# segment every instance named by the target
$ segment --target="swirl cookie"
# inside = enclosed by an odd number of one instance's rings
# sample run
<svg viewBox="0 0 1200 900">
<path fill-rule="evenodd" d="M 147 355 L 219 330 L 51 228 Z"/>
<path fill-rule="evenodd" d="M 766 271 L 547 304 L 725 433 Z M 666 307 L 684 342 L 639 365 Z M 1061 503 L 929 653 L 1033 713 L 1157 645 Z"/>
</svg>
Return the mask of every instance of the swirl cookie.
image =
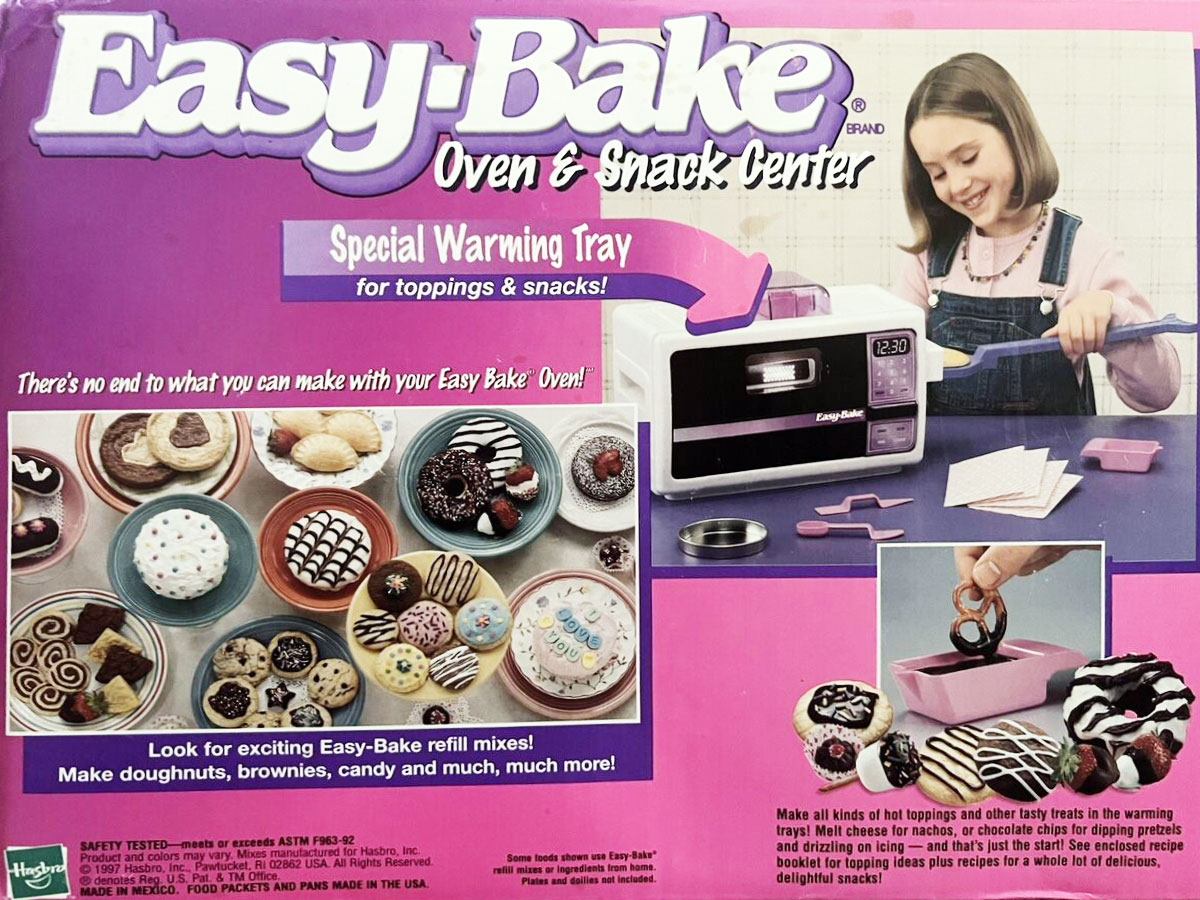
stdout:
<svg viewBox="0 0 1200 900">
<path fill-rule="evenodd" d="M 214 674 L 219 678 L 241 677 L 255 686 L 265 680 L 271 669 L 270 658 L 267 648 L 254 638 L 238 637 L 227 641 L 213 654 L 212 663 Z"/>
<path fill-rule="evenodd" d="M 995 791 L 986 784 L 980 776 L 976 756 L 979 745 L 979 729 L 971 726 L 953 726 L 940 733 L 928 738 L 921 752 L 922 771 L 917 783 L 918 788 L 930 799 L 943 805 L 962 806 L 983 802 L 994 796 Z"/>
<path fill-rule="evenodd" d="M 229 544 L 218 526 L 208 515 L 183 508 L 171 508 L 155 514 L 142 525 L 135 540 L 134 565 L 139 574 L 150 589 L 160 596 L 183 600 L 189 600 L 204 595 L 221 583 L 227 570 L 229 555 Z"/>
<path fill-rule="evenodd" d="M 1030 723 L 1011 720 L 1002 720 L 993 726 L 979 730 L 978 736 L 979 743 L 975 755 L 979 774 L 985 784 L 1001 796 L 1020 802 L 1037 802 L 1049 795 L 1058 784 L 1057 761 L 1061 751 L 1061 743 Z"/>
<path fill-rule="evenodd" d="M 58 612 L 49 612 L 38 616 L 31 625 L 27 636 L 38 643 L 58 639 L 68 639 L 75 627 L 75 620 L 66 613 Z"/>
<path fill-rule="evenodd" d="M 160 461 L 151 451 L 146 431 L 149 413 L 129 413 L 119 417 L 104 430 L 99 447 L 99 459 L 104 471 L 117 483 L 130 488 L 145 490 L 161 487 L 176 477 L 177 471 Z"/>
<path fill-rule="evenodd" d="M 336 591 L 362 577 L 370 558 L 372 544 L 369 533 L 359 520 L 350 514 L 331 510 L 318 510 L 304 516 L 289 527 L 283 546 L 284 559 L 290 572 L 305 585 L 324 591 Z"/>
<path fill-rule="evenodd" d="M 331 658 L 319 661 L 309 673 L 307 680 L 309 698 L 314 702 L 328 709 L 340 708 L 351 702 L 359 691 L 360 681 L 358 672 L 352 664 L 341 658 Z"/>
<path fill-rule="evenodd" d="M 822 683 L 807 692 L 797 702 L 793 717 L 794 729 L 803 740 L 814 727 L 823 724 L 840 725 L 856 733 L 865 745 L 869 745 L 886 733 L 892 722 L 893 709 L 885 693 L 865 683 L 850 681 Z"/>
<path fill-rule="evenodd" d="M 375 660 L 375 673 L 379 683 L 388 690 L 397 693 L 408 693 L 419 689 L 427 681 L 429 664 L 426 656 L 421 650 L 410 644 L 398 643 L 385 648 Z"/>
<path fill-rule="evenodd" d="M 206 716 L 213 724 L 223 728 L 238 728 L 247 721 L 248 717 L 257 711 L 257 689 L 242 678 L 228 678 L 215 681 L 205 690 L 202 706 Z"/>
<path fill-rule="evenodd" d="M 398 628 L 401 641 L 415 646 L 427 655 L 449 642 L 454 630 L 454 617 L 443 605 L 432 601 L 424 600 L 413 605 L 398 617 Z"/>
<path fill-rule="evenodd" d="M 316 663 L 318 658 L 318 648 L 310 636 L 297 631 L 285 631 L 275 635 L 268 647 L 271 671 L 280 678 L 304 678 Z"/>
<path fill-rule="evenodd" d="M 486 466 L 494 490 L 504 490 L 506 471 L 522 462 L 523 448 L 519 437 L 511 426 L 501 420 L 484 416 L 471 418 L 456 430 L 449 443 L 449 449 L 465 451 Z"/>
<path fill-rule="evenodd" d="M 210 468 L 222 459 L 232 440 L 231 429 L 223 414 L 213 411 L 187 411 L 150 414 L 146 424 L 146 437 L 150 451 L 156 459 L 175 470 L 184 471 L 199 471 Z"/>
</svg>

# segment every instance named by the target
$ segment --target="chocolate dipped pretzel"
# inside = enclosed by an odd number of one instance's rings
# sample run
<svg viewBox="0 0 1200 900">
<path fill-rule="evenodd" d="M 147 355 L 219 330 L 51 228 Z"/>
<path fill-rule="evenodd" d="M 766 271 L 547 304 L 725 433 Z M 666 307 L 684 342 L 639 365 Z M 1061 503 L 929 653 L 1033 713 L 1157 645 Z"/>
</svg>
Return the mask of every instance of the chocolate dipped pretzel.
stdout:
<svg viewBox="0 0 1200 900">
<path fill-rule="evenodd" d="M 1007 629 L 1007 614 L 1003 600 L 996 590 L 981 590 L 971 582 L 963 582 L 956 587 L 953 594 L 953 602 L 958 614 L 951 626 L 950 639 L 953 646 L 963 654 L 989 657 L 995 653 Z M 972 640 L 962 634 L 962 626 L 968 623 L 975 624 L 978 633 Z M 970 591 L 977 591 L 981 596 L 978 608 L 968 606 Z M 987 619 L 989 611 L 994 613 L 995 626 L 989 626 Z"/>
</svg>

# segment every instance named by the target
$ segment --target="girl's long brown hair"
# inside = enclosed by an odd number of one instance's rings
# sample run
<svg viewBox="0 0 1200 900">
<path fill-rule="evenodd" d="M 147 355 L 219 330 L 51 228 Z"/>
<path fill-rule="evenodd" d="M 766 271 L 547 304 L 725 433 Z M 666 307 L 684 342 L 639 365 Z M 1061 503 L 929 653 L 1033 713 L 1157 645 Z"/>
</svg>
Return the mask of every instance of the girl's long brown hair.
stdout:
<svg viewBox="0 0 1200 900">
<path fill-rule="evenodd" d="M 1022 91 L 1008 71 L 986 55 L 967 53 L 953 57 L 929 71 L 915 89 L 907 106 L 904 129 L 903 186 L 906 208 L 914 234 L 914 243 L 902 249 L 919 254 L 944 235 L 965 232 L 970 223 L 966 217 L 950 209 L 936 197 L 930 178 L 913 148 L 910 137 L 911 128 L 920 119 L 936 115 L 958 116 L 985 122 L 1002 132 L 1013 158 L 1017 178 L 1008 208 L 1019 210 L 1048 199 L 1056 192 L 1058 185 L 1057 164 Z"/>
</svg>

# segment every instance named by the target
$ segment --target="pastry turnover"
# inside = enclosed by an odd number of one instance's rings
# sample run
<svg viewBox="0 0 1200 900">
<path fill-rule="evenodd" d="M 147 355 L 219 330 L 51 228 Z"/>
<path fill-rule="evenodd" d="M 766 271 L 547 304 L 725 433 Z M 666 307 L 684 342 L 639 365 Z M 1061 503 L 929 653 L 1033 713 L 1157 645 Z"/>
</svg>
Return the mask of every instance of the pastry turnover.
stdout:
<svg viewBox="0 0 1200 900">
<path fill-rule="evenodd" d="M 325 431 L 343 439 L 359 453 L 377 453 L 382 447 L 382 437 L 378 427 L 372 418 L 365 413 L 356 411 L 343 411 L 328 417 L 325 421 Z"/>
<path fill-rule="evenodd" d="M 326 419 L 318 410 L 275 410 L 272 415 L 274 420 L 279 427 L 291 432 L 301 438 L 323 431 Z"/>
<path fill-rule="evenodd" d="M 291 456 L 294 461 L 308 469 L 318 472 L 340 472 L 351 468 L 358 463 L 358 455 L 353 446 L 341 437 L 325 433 L 313 433 L 303 438 L 292 447 Z"/>
</svg>

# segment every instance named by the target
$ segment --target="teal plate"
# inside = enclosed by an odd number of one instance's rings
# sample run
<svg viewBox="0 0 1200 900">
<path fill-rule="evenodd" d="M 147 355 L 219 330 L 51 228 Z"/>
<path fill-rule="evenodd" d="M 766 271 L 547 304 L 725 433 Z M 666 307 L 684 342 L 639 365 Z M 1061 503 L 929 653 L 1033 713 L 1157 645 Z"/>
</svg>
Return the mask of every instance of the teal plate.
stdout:
<svg viewBox="0 0 1200 900">
<path fill-rule="evenodd" d="M 537 538 L 554 520 L 562 497 L 562 474 L 556 451 L 542 432 L 524 418 L 506 410 L 483 408 L 454 410 L 435 419 L 417 434 L 405 450 L 398 472 L 397 483 L 400 502 L 406 516 L 417 532 L 436 547 L 446 550 L 457 550 L 478 558 L 497 557 L 525 547 Z M 521 440 L 525 460 L 533 466 L 539 477 L 539 494 L 532 503 L 513 503 L 523 516 L 516 529 L 503 537 L 493 537 L 477 532 L 470 525 L 457 529 L 446 528 L 432 521 L 422 512 L 417 496 L 417 476 L 427 459 L 447 449 L 455 431 L 470 419 L 481 416 L 498 419 L 510 425 Z"/>
<path fill-rule="evenodd" d="M 230 640 L 241 637 L 251 637 L 267 647 L 275 635 L 284 631 L 298 631 L 309 635 L 317 645 L 319 659 L 338 658 L 349 661 L 359 675 L 360 687 L 354 699 L 343 707 L 329 710 L 334 727 L 350 727 L 358 724 L 364 706 L 365 682 L 361 672 L 354 663 L 345 640 L 326 626 L 312 620 L 296 616 L 275 616 L 245 623 L 225 634 L 206 651 L 194 675 L 191 690 L 193 714 L 199 726 L 216 729 L 204 713 L 202 703 L 204 693 L 216 679 L 212 669 L 212 658 L 221 645 Z M 269 711 L 265 702 L 265 688 L 279 680 L 275 675 L 269 675 L 259 686 L 259 711 Z M 293 700 L 291 706 L 303 705 Z M 304 679 L 285 679 L 290 682 Z M 233 731 L 238 729 L 218 729 Z"/>
<path fill-rule="evenodd" d="M 109 546 L 107 565 L 108 576 L 114 591 L 130 609 L 146 618 L 163 625 L 194 627 L 209 624 L 227 614 L 241 603 L 254 585 L 258 571 L 258 558 L 254 537 L 246 521 L 232 507 L 207 495 L 195 494 L 174 494 L 143 503 L 127 515 L 118 527 Z M 137 535 L 144 524 L 157 513 L 177 507 L 205 514 L 214 520 L 229 543 L 228 569 L 219 585 L 191 601 L 159 596 L 143 581 L 134 564 L 134 552 Z"/>
</svg>

